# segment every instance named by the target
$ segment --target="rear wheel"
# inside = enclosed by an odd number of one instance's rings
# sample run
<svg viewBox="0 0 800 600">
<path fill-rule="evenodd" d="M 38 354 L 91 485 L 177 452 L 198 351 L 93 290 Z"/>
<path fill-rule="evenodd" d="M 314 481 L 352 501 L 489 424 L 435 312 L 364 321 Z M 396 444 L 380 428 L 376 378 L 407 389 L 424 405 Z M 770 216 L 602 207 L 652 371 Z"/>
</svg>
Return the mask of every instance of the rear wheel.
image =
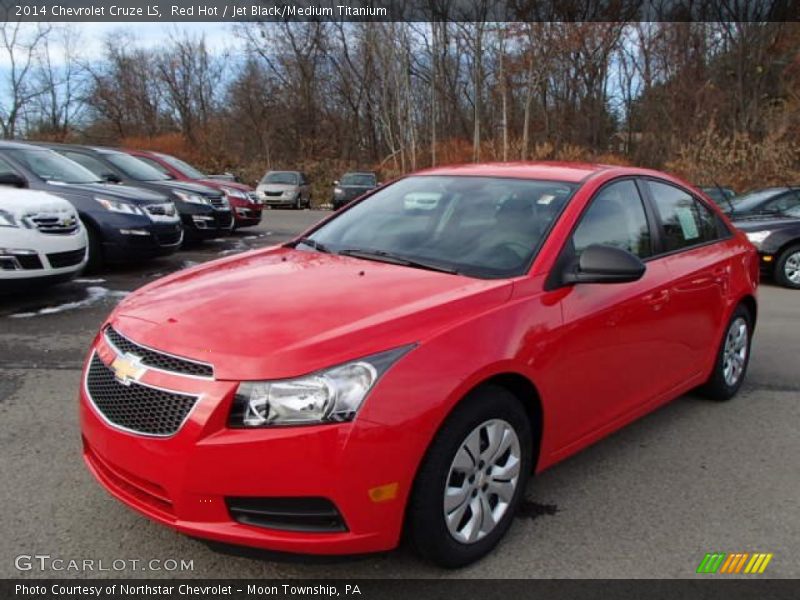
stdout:
<svg viewBox="0 0 800 600">
<path fill-rule="evenodd" d="M 504 388 L 488 385 L 471 393 L 450 415 L 430 446 L 416 479 L 408 510 L 408 533 L 410 541 L 421 556 L 442 566 L 453 568 L 466 565 L 482 557 L 494 548 L 509 528 L 523 495 L 531 468 L 532 452 L 532 434 L 527 415 L 517 398 Z"/>
<path fill-rule="evenodd" d="M 800 245 L 794 245 L 782 252 L 775 264 L 774 279 L 782 286 L 800 290 Z"/>
<path fill-rule="evenodd" d="M 732 315 L 721 342 L 713 372 L 702 390 L 705 395 L 715 400 L 724 401 L 731 399 L 739 390 L 745 378 L 749 362 L 752 333 L 752 315 L 743 305 L 739 305 Z"/>
</svg>

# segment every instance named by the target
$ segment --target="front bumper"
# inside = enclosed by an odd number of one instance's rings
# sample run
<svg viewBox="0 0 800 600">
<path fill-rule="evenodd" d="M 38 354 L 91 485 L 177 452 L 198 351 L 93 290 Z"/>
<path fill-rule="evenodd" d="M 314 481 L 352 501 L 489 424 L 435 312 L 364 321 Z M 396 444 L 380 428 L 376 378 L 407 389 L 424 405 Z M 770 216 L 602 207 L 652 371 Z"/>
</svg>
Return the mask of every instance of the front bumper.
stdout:
<svg viewBox="0 0 800 600">
<path fill-rule="evenodd" d="M 57 281 L 66 280 L 80 271 L 86 264 L 88 243 L 85 231 L 81 229 L 73 234 L 44 234 L 27 229 L 5 228 L 0 246 L 0 282 Z"/>
<path fill-rule="evenodd" d="M 147 219 L 147 224 L 143 226 L 138 224 L 124 227 L 108 228 L 104 232 L 104 255 L 107 261 L 116 263 L 170 255 L 179 249 L 183 240 L 184 231 L 180 221 L 166 222 L 151 222 Z"/>
<path fill-rule="evenodd" d="M 207 206 L 184 203 L 179 209 L 186 236 L 192 239 L 205 239 L 217 237 L 232 230 L 234 226 L 234 217 L 230 209 L 218 210 Z"/>
<path fill-rule="evenodd" d="M 295 427 L 280 427 L 248 430 L 225 427 L 237 382 L 199 379 L 149 369 L 139 381 L 145 385 L 200 396 L 182 427 L 171 437 L 155 437 L 127 432 L 111 424 L 91 401 L 87 390 L 85 369 L 80 401 L 80 413 L 84 461 L 97 480 L 113 496 L 145 516 L 191 536 L 223 542 L 286 552 L 320 554 L 353 554 L 387 550 L 396 546 L 400 537 L 405 501 L 413 476 L 415 460 L 409 461 L 398 448 L 403 438 L 385 426 L 358 419 L 349 423 Z M 334 504 L 346 526 L 346 531 L 328 532 L 291 531 L 239 523 L 229 513 L 225 498 L 325 498 Z M 100 335 L 94 349 L 107 365 L 114 358 L 113 350 Z M 390 499 L 373 500 L 373 490 L 389 485 L 398 491 Z"/>
<path fill-rule="evenodd" d="M 261 222 L 263 209 L 262 204 L 256 204 L 241 200 L 228 197 L 234 217 L 236 227 L 252 226 L 257 225 Z"/>
</svg>

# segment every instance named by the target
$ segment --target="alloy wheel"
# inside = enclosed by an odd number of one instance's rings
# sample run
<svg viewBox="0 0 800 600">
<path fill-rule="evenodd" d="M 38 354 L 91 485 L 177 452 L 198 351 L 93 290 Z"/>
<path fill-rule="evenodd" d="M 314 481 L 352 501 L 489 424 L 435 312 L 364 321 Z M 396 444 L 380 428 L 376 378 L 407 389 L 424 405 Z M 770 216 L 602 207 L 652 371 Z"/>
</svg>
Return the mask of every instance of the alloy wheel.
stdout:
<svg viewBox="0 0 800 600">
<path fill-rule="evenodd" d="M 800 250 L 788 256 L 785 261 L 784 266 L 784 273 L 787 279 L 793 283 L 800 285 Z"/>
<path fill-rule="evenodd" d="M 747 322 L 743 317 L 737 317 L 731 324 L 726 335 L 725 344 L 723 352 L 723 376 L 726 384 L 731 387 L 735 386 L 739 381 L 745 368 L 748 349 L 748 342 L 749 334 Z"/>
<path fill-rule="evenodd" d="M 518 486 L 521 462 L 521 449 L 518 435 L 509 423 L 500 419 L 491 419 L 480 424 L 468 434 L 460 446 L 451 465 L 445 485 L 443 507 L 445 520 L 450 534 L 458 542 L 469 544 L 477 542 L 493 531 L 506 513 Z"/>
</svg>

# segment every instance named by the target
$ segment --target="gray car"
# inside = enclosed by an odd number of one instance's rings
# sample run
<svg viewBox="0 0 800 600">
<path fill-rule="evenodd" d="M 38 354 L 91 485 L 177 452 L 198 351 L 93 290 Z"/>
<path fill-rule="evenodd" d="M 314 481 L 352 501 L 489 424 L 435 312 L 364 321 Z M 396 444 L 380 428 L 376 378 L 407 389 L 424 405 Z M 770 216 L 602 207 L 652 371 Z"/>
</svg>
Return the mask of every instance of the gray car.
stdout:
<svg viewBox="0 0 800 600">
<path fill-rule="evenodd" d="M 310 207 L 311 203 L 310 185 L 307 177 L 304 173 L 297 171 L 268 171 L 259 183 L 256 189 L 256 193 L 263 204 L 276 207 L 280 206 L 298 209 Z"/>
</svg>

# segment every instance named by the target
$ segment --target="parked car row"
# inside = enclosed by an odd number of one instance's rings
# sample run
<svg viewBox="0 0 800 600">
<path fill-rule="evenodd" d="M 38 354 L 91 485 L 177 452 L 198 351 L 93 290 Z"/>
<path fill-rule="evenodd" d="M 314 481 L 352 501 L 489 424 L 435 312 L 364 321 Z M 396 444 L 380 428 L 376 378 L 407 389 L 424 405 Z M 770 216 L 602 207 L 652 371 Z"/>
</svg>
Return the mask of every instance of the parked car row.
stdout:
<svg viewBox="0 0 800 600">
<path fill-rule="evenodd" d="M 261 220 L 263 207 L 252 188 L 229 180 L 210 177 L 174 157 L 159 153 L 65 144 L 0 142 L 0 185 L 6 186 L 0 198 L 0 291 L 10 290 L 34 283 L 57 281 L 73 276 L 85 267 L 96 269 L 102 265 L 144 260 L 174 253 L 186 242 L 218 237 L 236 228 L 257 225 Z"/>
<path fill-rule="evenodd" d="M 762 273 L 773 277 L 776 283 L 792 289 L 800 289 L 800 188 L 789 186 L 756 190 L 730 199 L 727 205 L 722 207 L 737 227 L 745 232 L 748 238 L 758 249 Z"/>
</svg>

